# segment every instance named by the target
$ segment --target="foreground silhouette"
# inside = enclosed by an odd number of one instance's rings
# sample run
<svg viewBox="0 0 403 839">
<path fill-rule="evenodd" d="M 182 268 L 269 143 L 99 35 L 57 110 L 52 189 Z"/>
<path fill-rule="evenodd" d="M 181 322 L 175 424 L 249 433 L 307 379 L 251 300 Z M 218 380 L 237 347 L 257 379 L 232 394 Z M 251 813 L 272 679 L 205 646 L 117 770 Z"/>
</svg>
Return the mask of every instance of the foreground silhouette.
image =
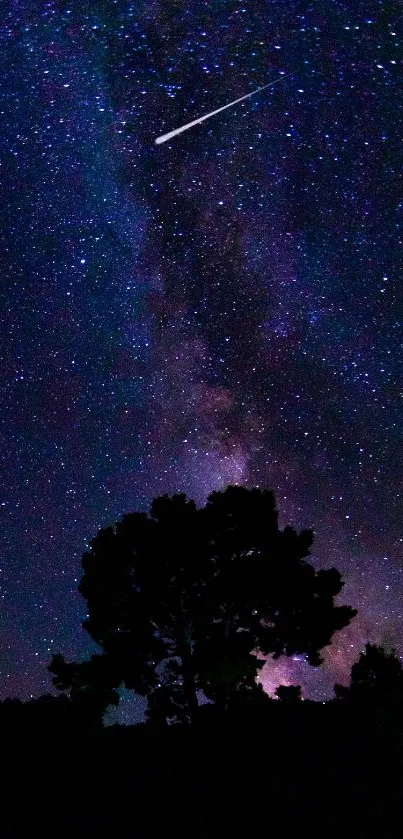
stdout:
<svg viewBox="0 0 403 839">
<path fill-rule="evenodd" d="M 276 833 L 284 837 L 394 837 L 401 815 L 401 791 L 403 748 L 401 711 L 396 707 L 381 715 L 377 706 L 333 700 L 324 704 L 305 701 L 272 701 L 229 708 L 225 715 L 214 705 L 199 708 L 192 726 L 174 725 L 160 729 L 147 725 L 103 729 L 72 722 L 75 704 L 65 697 L 45 698 L 25 704 L 16 702 L 0 703 L 0 728 L 4 773 L 0 827 L 1 839 L 72 839 L 109 836 L 119 839 L 160 839 L 173 836 L 179 839 L 256 839 Z"/>
<path fill-rule="evenodd" d="M 263 835 L 366 838 L 393 835 L 401 818 L 401 787 L 403 760 L 402 665 L 396 655 L 369 643 L 352 669 L 350 687 L 335 686 L 336 698 L 328 703 L 303 701 L 299 685 L 280 685 L 271 700 L 254 681 L 259 667 L 256 650 L 282 655 L 302 650 L 315 664 L 336 626 L 344 626 L 355 611 L 333 606 L 342 583 L 336 570 L 317 573 L 306 560 L 313 538 L 309 532 L 279 531 L 272 493 L 232 489 L 214 495 L 200 512 L 182 496 L 156 500 L 150 516 L 134 514 L 100 533 L 83 559 L 84 576 L 80 587 L 88 602 L 88 628 L 103 650 L 83 663 L 66 663 L 61 655 L 52 658 L 56 686 L 70 695 L 48 696 L 25 703 L 13 699 L 0 703 L 0 733 L 5 774 L 0 821 L 1 839 L 64 839 L 109 836 L 119 839 L 257 839 Z M 102 727 L 104 709 L 118 700 L 117 687 L 122 683 L 149 693 L 148 722 L 140 725 Z M 194 691 L 201 688 L 215 701 L 193 707 Z M 166 725 L 170 723 L 192 719 L 192 725 Z"/>
<path fill-rule="evenodd" d="M 85 663 L 66 663 L 61 655 L 53 657 L 50 668 L 56 686 L 78 700 L 81 695 L 99 702 L 116 701 L 116 688 L 122 685 L 148 697 L 148 718 L 157 721 L 191 721 L 198 709 L 198 691 L 225 710 L 235 698 L 259 693 L 255 678 L 263 664 L 262 656 L 304 653 L 313 666 L 321 663 L 320 649 L 329 644 L 334 632 L 346 626 L 357 612 L 348 606 L 335 606 L 334 599 L 344 585 L 337 569 L 316 571 L 307 561 L 314 536 L 308 529 L 298 533 L 290 527 L 280 530 L 273 492 L 229 486 L 225 492 L 213 492 L 204 508 L 199 509 L 183 495 L 158 498 L 152 504 L 150 515 L 141 512 L 127 515 L 113 527 L 101 529 L 82 561 L 84 572 L 79 589 L 87 601 L 88 616 L 83 626 L 104 652 Z"/>
</svg>

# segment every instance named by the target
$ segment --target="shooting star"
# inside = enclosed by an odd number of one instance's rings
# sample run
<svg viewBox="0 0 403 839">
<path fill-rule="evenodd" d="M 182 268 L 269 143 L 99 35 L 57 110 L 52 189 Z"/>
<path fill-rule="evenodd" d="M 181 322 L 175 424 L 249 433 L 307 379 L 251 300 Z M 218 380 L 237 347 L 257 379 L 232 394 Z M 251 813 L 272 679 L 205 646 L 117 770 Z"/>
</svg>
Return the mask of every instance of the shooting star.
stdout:
<svg viewBox="0 0 403 839">
<path fill-rule="evenodd" d="M 157 146 L 165 142 L 208 119 L 213 116 L 264 90 L 291 75 L 290 72 L 289 74 L 285 74 L 265 85 L 215 110 L 180 127 L 158 137 L 154 141 Z"/>
</svg>

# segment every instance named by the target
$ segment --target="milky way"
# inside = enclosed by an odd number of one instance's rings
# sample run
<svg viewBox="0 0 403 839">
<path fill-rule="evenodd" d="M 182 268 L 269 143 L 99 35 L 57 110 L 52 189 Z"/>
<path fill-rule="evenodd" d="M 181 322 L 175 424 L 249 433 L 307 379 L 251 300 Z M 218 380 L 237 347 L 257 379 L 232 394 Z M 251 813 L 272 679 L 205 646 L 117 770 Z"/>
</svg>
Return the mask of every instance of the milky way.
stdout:
<svg viewBox="0 0 403 839">
<path fill-rule="evenodd" d="M 46 667 L 53 649 L 72 657 L 89 651 L 89 641 L 79 628 L 86 606 L 77 593 L 82 549 L 98 528 L 139 507 L 146 508 L 155 494 L 183 490 L 202 504 L 210 491 L 235 482 L 275 489 L 282 523 L 315 527 L 315 564 L 340 567 L 345 579 L 344 600 L 359 609 L 359 616 L 328 650 L 325 668 L 313 669 L 303 661 L 282 660 L 263 677 L 269 690 L 279 682 L 300 682 L 309 696 L 328 697 L 336 680 L 344 680 L 366 639 L 402 648 L 402 565 L 401 427 L 402 298 L 397 276 L 401 208 L 399 192 L 399 31 L 403 17 L 392 2 L 219 2 L 91 2 L 85 4 L 15 0 L 6 5 L 0 28 L 1 98 L 1 274 L 2 476 L 1 651 L 2 695 L 34 696 L 50 688 Z M 292 74 L 282 83 L 156 148 L 154 138 L 226 101 L 239 98 L 282 73 Z"/>
</svg>

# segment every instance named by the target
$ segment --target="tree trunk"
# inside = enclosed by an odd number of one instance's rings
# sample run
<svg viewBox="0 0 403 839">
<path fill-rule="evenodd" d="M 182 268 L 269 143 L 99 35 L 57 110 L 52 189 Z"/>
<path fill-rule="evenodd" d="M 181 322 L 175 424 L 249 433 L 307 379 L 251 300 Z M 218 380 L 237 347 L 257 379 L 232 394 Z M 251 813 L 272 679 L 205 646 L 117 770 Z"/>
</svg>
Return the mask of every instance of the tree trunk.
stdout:
<svg viewBox="0 0 403 839">
<path fill-rule="evenodd" d="M 193 660 L 191 647 L 191 643 L 184 638 L 180 651 L 180 655 L 182 664 L 183 689 L 185 702 L 190 722 L 193 722 L 195 714 L 198 708 L 198 704 L 196 684 L 193 666 Z"/>
</svg>

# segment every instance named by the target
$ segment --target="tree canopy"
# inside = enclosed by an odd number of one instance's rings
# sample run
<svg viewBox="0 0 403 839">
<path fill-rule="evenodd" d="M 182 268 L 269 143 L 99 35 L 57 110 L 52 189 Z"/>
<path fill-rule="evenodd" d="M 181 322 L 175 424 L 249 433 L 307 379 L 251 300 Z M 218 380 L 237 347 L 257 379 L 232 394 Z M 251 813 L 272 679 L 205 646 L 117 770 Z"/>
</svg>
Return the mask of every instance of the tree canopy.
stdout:
<svg viewBox="0 0 403 839">
<path fill-rule="evenodd" d="M 304 654 L 313 666 L 321 663 L 320 651 L 331 642 L 332 634 L 346 626 L 357 612 L 349 607 L 333 604 L 343 585 L 340 574 L 335 568 L 317 571 L 306 559 L 310 554 L 314 534 L 309 530 L 279 529 L 275 496 L 268 490 L 229 487 L 223 492 L 213 492 L 202 509 L 182 494 L 154 499 L 149 513 L 129 513 L 113 526 L 101 529 L 82 558 L 83 575 L 79 588 L 87 603 L 88 617 L 82 625 L 104 652 L 91 663 L 67 665 L 62 656 L 52 659 L 51 670 L 56 673 L 55 684 L 65 690 L 69 683 L 81 693 L 90 682 L 107 691 L 122 685 L 148 697 L 150 715 L 158 718 L 191 719 L 198 705 L 198 693 L 201 689 L 207 698 L 225 706 L 233 695 L 256 691 L 256 678 L 265 656 Z"/>
</svg>

